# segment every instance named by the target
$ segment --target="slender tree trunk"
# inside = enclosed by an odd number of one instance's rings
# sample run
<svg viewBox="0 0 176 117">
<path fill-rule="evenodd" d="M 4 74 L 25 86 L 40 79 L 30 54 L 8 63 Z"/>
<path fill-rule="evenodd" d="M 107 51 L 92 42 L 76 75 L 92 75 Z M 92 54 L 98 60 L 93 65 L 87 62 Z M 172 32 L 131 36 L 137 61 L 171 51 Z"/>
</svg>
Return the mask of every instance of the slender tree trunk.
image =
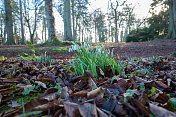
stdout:
<svg viewBox="0 0 176 117">
<path fill-rule="evenodd" d="M 118 38 L 117 29 L 118 31 L 117 26 L 117 11 L 118 10 L 114 9 L 115 15 L 115 42 L 118 43 Z"/>
<path fill-rule="evenodd" d="M 1 32 L 0 37 L 1 41 L 1 45 L 3 45 L 3 18 L 1 18 L 1 23 L 0 21 L 1 25 Z M 1 13 L 2 14 L 2 10 Z M 1 16 L 2 16 L 3 15 L 1 15 Z"/>
<path fill-rule="evenodd" d="M 97 42 L 96 33 L 97 28 L 96 21 L 95 22 L 95 30 L 94 28 L 95 32 L 95 44 Z"/>
<path fill-rule="evenodd" d="M 114 41 L 114 37 L 113 39 L 114 35 L 113 37 L 114 33 L 114 29 L 111 25 L 111 39 L 113 43 Z"/>
<path fill-rule="evenodd" d="M 73 40 L 76 40 L 76 36 L 75 23 L 75 10 L 74 12 L 75 5 L 75 0 L 72 0 L 72 17 L 73 31 Z"/>
<path fill-rule="evenodd" d="M 79 40 L 81 43 L 81 25 L 79 21 Z"/>
<path fill-rule="evenodd" d="M 3 38 L 3 19 L 1 19 L 1 38 Z"/>
<path fill-rule="evenodd" d="M 84 29 L 82 29 L 82 42 L 84 42 Z"/>
<path fill-rule="evenodd" d="M 3 41 L 2 42 L 4 46 L 6 42 L 6 24 L 4 27 L 4 34 Z"/>
<path fill-rule="evenodd" d="M 75 32 L 75 36 L 74 34 L 76 41 L 77 39 L 77 35 L 78 23 L 78 18 L 76 18 L 76 22 L 75 25 L 76 23 Z"/>
<path fill-rule="evenodd" d="M 5 17 L 6 21 L 5 19 L 6 23 L 5 22 L 6 26 L 6 30 L 7 28 L 6 32 L 7 30 L 7 40 L 6 44 L 9 45 L 14 45 L 15 43 L 13 35 L 13 26 L 12 13 L 11 0 L 4 0 L 5 12 L 6 13 Z"/>
<path fill-rule="evenodd" d="M 111 30 L 110 26 L 111 28 L 111 23 L 109 23 L 108 28 L 108 37 L 110 42 L 110 35 Z"/>
<path fill-rule="evenodd" d="M 53 13 L 53 0 L 45 0 L 45 4 L 46 18 L 47 22 L 48 34 L 48 41 L 50 42 L 55 40 L 56 39 L 55 24 L 55 19 Z"/>
<path fill-rule="evenodd" d="M 46 19 L 45 20 L 45 43 L 47 40 L 47 30 L 46 32 L 47 28 Z"/>
<path fill-rule="evenodd" d="M 22 5 L 22 0 L 19 0 L 20 4 L 20 14 L 21 28 L 21 44 L 24 45 L 25 45 L 25 41 L 24 32 L 24 27 L 23 18 Z"/>
<path fill-rule="evenodd" d="M 71 25 L 71 20 L 70 5 L 70 0 L 64 0 L 64 40 L 67 40 L 72 41 L 73 40 L 72 36 Z"/>
<path fill-rule="evenodd" d="M 44 17 L 43 17 L 42 30 L 42 42 L 44 42 Z"/>
<path fill-rule="evenodd" d="M 17 27 L 15 23 L 14 25 L 14 39 L 16 44 L 18 45 L 19 43 L 17 31 Z"/>
<path fill-rule="evenodd" d="M 47 40 L 45 39 L 44 41 L 45 30 L 46 25 L 45 27 L 46 24 L 46 21 L 44 15 L 43 17 L 42 30 L 42 41 L 45 42 Z"/>
</svg>

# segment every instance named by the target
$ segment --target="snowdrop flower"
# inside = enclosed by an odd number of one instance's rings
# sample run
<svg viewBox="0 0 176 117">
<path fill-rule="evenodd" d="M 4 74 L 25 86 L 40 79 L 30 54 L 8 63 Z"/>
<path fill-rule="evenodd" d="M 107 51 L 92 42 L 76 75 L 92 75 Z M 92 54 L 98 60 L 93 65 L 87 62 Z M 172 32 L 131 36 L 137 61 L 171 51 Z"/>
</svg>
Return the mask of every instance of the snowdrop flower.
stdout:
<svg viewBox="0 0 176 117">
<path fill-rule="evenodd" d="M 87 43 L 85 41 L 83 45 L 85 46 L 83 47 L 87 47 Z"/>
<path fill-rule="evenodd" d="M 98 51 L 99 54 L 101 54 L 102 48 L 99 48 Z"/>
<path fill-rule="evenodd" d="M 77 50 L 78 46 L 77 48 L 77 45 L 74 45 L 74 50 Z"/>
<path fill-rule="evenodd" d="M 72 47 L 71 49 L 70 47 L 68 51 L 71 52 L 72 51 Z"/>
<path fill-rule="evenodd" d="M 110 53 L 110 50 L 108 48 L 106 55 L 106 57 L 108 57 Z"/>
</svg>

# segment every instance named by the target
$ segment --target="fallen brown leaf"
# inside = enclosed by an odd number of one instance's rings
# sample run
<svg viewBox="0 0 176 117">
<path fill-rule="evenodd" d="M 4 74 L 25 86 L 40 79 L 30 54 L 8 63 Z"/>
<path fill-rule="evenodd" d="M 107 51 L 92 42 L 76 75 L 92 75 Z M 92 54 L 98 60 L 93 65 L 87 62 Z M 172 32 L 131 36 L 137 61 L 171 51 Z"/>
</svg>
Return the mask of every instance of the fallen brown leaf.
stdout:
<svg viewBox="0 0 176 117">
<path fill-rule="evenodd" d="M 159 117 L 176 117 L 176 114 L 167 110 L 163 108 L 150 103 L 149 102 L 150 110 L 154 115 L 155 115 Z"/>
</svg>

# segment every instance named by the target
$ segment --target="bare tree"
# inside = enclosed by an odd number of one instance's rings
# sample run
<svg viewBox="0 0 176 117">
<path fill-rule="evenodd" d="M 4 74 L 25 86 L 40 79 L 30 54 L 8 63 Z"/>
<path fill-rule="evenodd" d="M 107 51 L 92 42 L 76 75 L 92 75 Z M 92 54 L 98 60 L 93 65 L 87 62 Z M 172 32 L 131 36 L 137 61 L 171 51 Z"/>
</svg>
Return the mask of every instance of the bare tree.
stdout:
<svg viewBox="0 0 176 117">
<path fill-rule="evenodd" d="M 34 0 L 33 3 L 28 0 L 27 1 L 26 3 L 26 0 L 24 0 L 24 14 L 25 12 L 24 18 L 28 28 L 30 36 L 30 40 L 33 44 L 34 43 L 34 39 L 37 29 L 37 23 L 41 20 L 38 20 L 42 17 L 38 17 L 42 14 L 40 14 L 40 10 L 39 9 L 43 2 L 44 1 L 38 0 Z M 34 10 L 34 14 L 30 15 L 31 10 Z"/>
<path fill-rule="evenodd" d="M 115 30 L 115 42 L 118 43 L 118 29 L 117 24 L 118 20 L 118 16 L 117 12 L 118 14 L 117 10 L 119 6 L 121 6 L 123 6 L 127 0 L 126 0 L 121 4 L 119 5 L 119 1 L 117 0 L 116 1 L 116 3 L 114 3 L 110 0 L 109 0 L 111 4 L 111 8 L 114 12 L 114 16 Z"/>
</svg>

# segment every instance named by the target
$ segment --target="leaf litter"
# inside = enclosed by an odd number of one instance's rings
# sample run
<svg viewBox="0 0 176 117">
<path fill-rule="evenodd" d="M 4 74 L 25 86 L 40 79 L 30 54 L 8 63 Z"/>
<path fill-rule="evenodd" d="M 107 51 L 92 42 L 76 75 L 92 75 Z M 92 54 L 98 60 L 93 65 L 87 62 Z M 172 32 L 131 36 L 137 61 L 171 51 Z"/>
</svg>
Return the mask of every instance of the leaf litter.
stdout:
<svg viewBox="0 0 176 117">
<path fill-rule="evenodd" d="M 175 104 L 176 94 L 176 58 L 170 57 L 159 57 L 158 59 L 146 58 L 141 58 L 127 59 L 122 62 L 125 64 L 122 75 L 113 76 L 113 71 L 110 66 L 105 66 L 105 73 L 97 66 L 97 72 L 99 79 L 95 78 L 89 70 L 84 71 L 88 76 L 75 76 L 63 67 L 62 65 L 69 66 L 69 62 L 57 61 L 56 63 L 52 63 L 51 66 L 47 66 L 34 60 L 19 60 L 21 59 L 13 60 L 4 60 L 0 61 L 0 105 L 1 117 L 9 117 L 21 115 L 26 116 L 33 115 L 37 116 L 72 117 L 97 117 L 120 116 L 132 116 L 136 117 L 145 116 L 172 117 L 176 116 L 176 108 Z M 70 70 L 74 73 L 74 68 Z M 35 98 L 31 96 L 36 95 Z"/>
</svg>

